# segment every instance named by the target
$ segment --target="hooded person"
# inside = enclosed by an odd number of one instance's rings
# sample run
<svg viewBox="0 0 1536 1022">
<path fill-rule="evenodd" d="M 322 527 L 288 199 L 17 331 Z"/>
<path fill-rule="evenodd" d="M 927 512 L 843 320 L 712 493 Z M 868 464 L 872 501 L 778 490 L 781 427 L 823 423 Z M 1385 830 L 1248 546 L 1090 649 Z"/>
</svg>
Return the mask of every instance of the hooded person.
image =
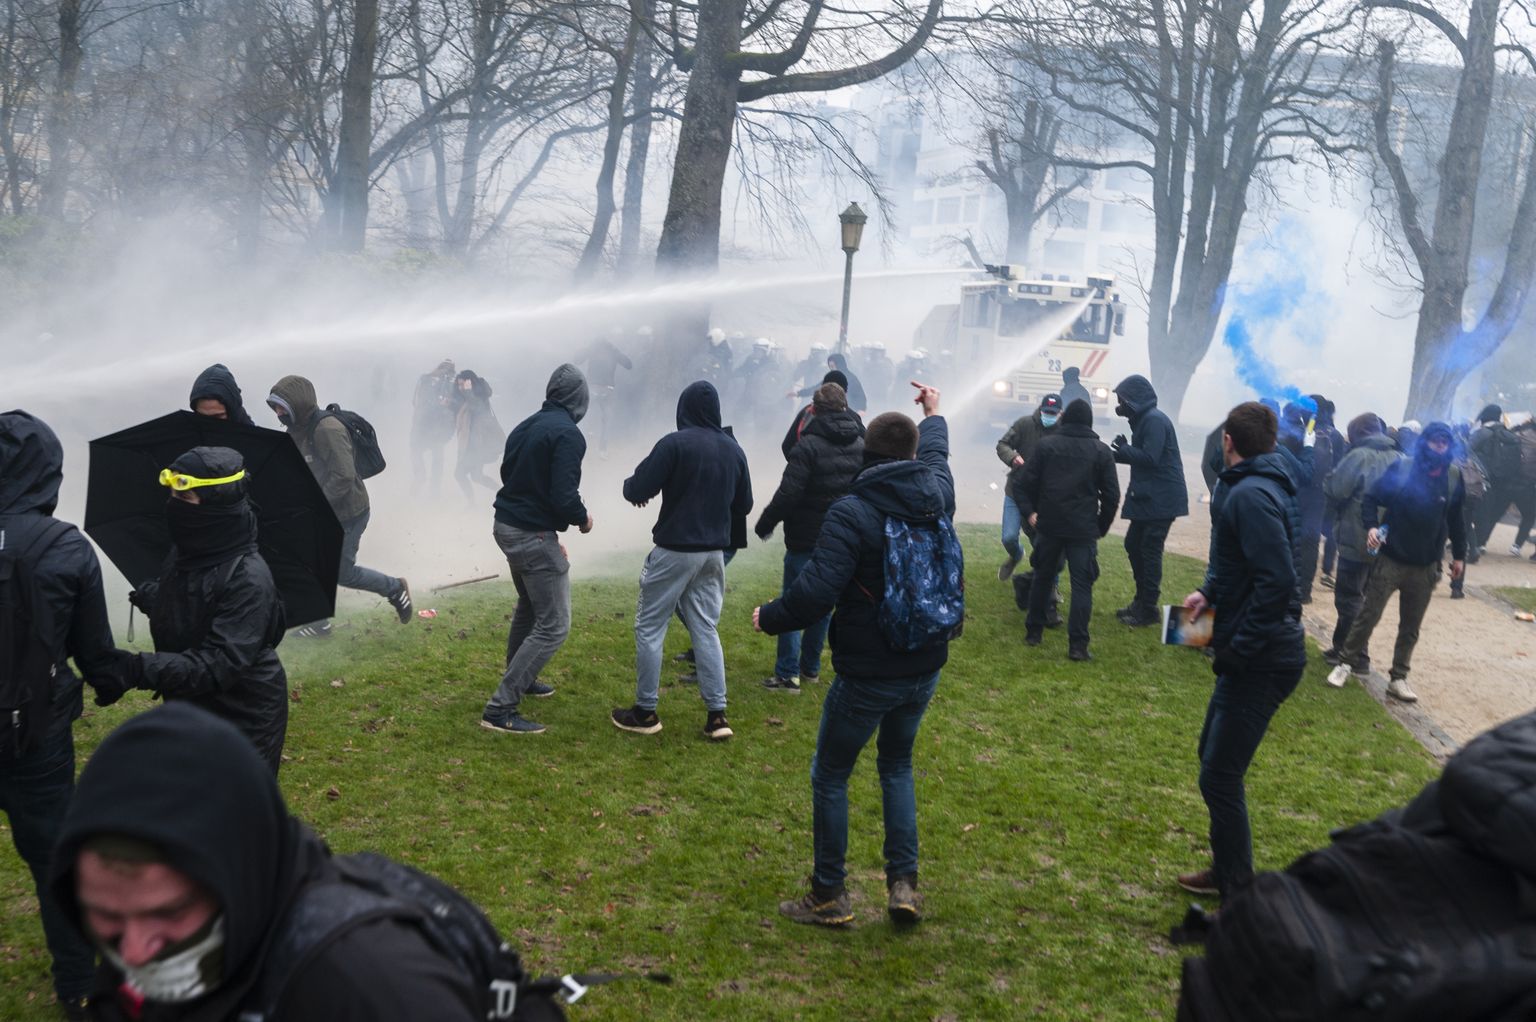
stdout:
<svg viewBox="0 0 1536 1022">
<path fill-rule="evenodd" d="M 229 721 L 247 737 L 274 774 L 279 770 L 286 731 L 289 698 L 284 669 L 276 651 L 286 624 L 274 578 L 257 548 L 257 517 L 247 496 L 247 479 L 241 455 L 226 447 L 197 447 L 177 457 L 160 477 L 167 490 L 166 518 L 174 547 L 159 579 L 141 582 L 129 599 L 148 616 L 156 652 L 131 655 L 125 676 L 132 687 L 149 690 L 169 700 L 185 700 Z"/>
<path fill-rule="evenodd" d="M 1451 577 L 1458 580 L 1464 571 L 1467 543 L 1464 512 L 1465 486 L 1454 463 L 1456 440 L 1448 424 L 1436 421 L 1425 427 L 1412 457 L 1394 462 L 1363 496 L 1359 522 L 1366 532 L 1367 551 L 1376 556 L 1367 581 L 1363 603 L 1340 652 L 1340 662 L 1328 676 L 1328 684 L 1342 688 L 1352 673 L 1364 674 L 1369 641 L 1392 595 L 1398 594 L 1398 630 L 1387 693 L 1402 702 L 1414 702 L 1418 698 L 1406 682 L 1422 622 L 1441 574 L 1447 540 L 1452 549 Z"/>
<path fill-rule="evenodd" d="M 838 370 L 830 370 L 824 374 L 821 383 L 797 392 L 802 397 L 808 396 L 814 398 L 798 411 L 781 443 L 781 450 L 787 462 L 795 445 L 799 440 L 804 430 L 816 413 L 814 396 L 825 384 L 836 384 L 845 393 L 844 408 L 863 424 L 859 414 L 847 409 L 846 398 L 848 377 Z"/>
<path fill-rule="evenodd" d="M 1070 406 L 1073 401 L 1080 400 L 1089 406 L 1091 414 L 1093 404 L 1091 394 L 1080 381 L 1081 369 L 1074 366 L 1063 369 L 1062 373 L 1063 385 L 1059 393 L 1064 407 Z"/>
<path fill-rule="evenodd" d="M 1379 416 L 1367 411 L 1351 420 L 1347 427 L 1350 449 L 1324 483 L 1328 517 L 1334 521 L 1339 550 L 1334 599 L 1337 617 L 1330 647 L 1322 656 L 1330 666 L 1337 666 L 1350 629 L 1364 602 L 1366 583 L 1373 560 L 1367 545 L 1367 530 L 1361 525 L 1361 503 L 1386 471 L 1402 458 L 1391 438 L 1385 435 L 1384 425 Z M 1369 670 L 1369 657 L 1362 657 L 1362 669 Z"/>
<path fill-rule="evenodd" d="M 1511 503 L 1519 504 L 1522 520 L 1530 517 L 1526 509 L 1532 501 L 1525 495 L 1532 487 L 1524 480 L 1521 465 L 1521 442 L 1519 437 L 1503 423 L 1503 408 L 1497 404 L 1489 403 L 1478 413 L 1476 429 L 1468 440 L 1468 447 L 1481 463 L 1488 480 L 1488 490 L 1479 504 L 1474 523 L 1475 534 L 1472 543 L 1477 548 L 1486 547 L 1496 524 L 1502 520 Z M 1521 548 L 1517 544 L 1510 552 L 1518 554 Z"/>
<path fill-rule="evenodd" d="M 1116 414 L 1127 419 L 1133 432 L 1129 440 L 1121 434 L 1110 445 L 1117 462 L 1130 465 L 1130 480 L 1124 496 L 1122 516 L 1130 522 L 1124 543 L 1135 581 L 1135 594 L 1131 604 L 1117 612 L 1117 619 L 1136 628 L 1161 623 L 1160 603 L 1163 550 L 1174 519 L 1188 515 L 1188 496 L 1176 432 L 1170 418 L 1157 407 L 1157 395 L 1150 382 L 1140 375 L 1130 375 L 1113 389 L 1118 399 Z"/>
<path fill-rule="evenodd" d="M 797 923 L 844 926 L 855 918 L 847 888 L 848 782 L 861 750 L 878 731 L 877 767 L 881 780 L 888 915 L 899 924 L 919 921 L 917 800 L 913 784 L 913 749 L 921 723 L 947 661 L 948 637 L 940 637 L 916 650 L 897 649 L 887 639 L 881 621 L 885 589 L 886 529 L 892 519 L 916 528 L 933 529 L 955 513 L 955 485 L 948 463 L 948 426 L 939 412 L 939 391 L 919 386 L 917 399 L 925 414 L 920 425 L 897 411 L 875 416 L 866 429 L 861 468 L 847 496 L 829 508 L 808 562 L 782 597 L 753 610 L 754 627 L 770 636 L 806 627 L 831 612 L 832 664 L 836 675 L 825 695 L 812 767 L 813 861 L 810 890 L 802 897 L 779 904 L 780 914 Z M 956 574 L 935 580 L 954 599 L 963 566 L 955 564 Z"/>
<path fill-rule="evenodd" d="M 410 923 L 389 916 L 352 924 L 297 961 L 283 961 L 294 929 L 327 922 L 304 918 L 306 889 L 338 875 L 324 842 L 288 812 L 274 777 L 232 725 L 187 703 L 173 702 L 130 719 L 106 737 L 83 771 L 53 859 L 50 888 L 72 924 L 102 952 L 89 1014 L 102 1022 L 197 1022 L 266 1017 L 292 1022 L 436 1019 L 468 1022 L 476 1016 L 469 982 Z"/>
<path fill-rule="evenodd" d="M 189 399 L 191 410 L 199 414 L 236 422 L 246 425 L 255 425 L 245 409 L 241 392 L 231 372 L 223 364 L 214 364 L 201 372 L 194 382 Z"/>
<path fill-rule="evenodd" d="M 862 464 L 864 424 L 848 407 L 842 386 L 828 381 L 816 391 L 813 403 L 815 413 L 790 455 L 779 486 L 754 529 L 760 539 L 767 540 L 781 521 L 786 528 L 782 591 L 786 592 L 809 560 L 829 507 L 847 493 Z M 830 614 L 805 629 L 780 633 L 774 673 L 762 683 L 771 690 L 798 692 L 802 682 L 819 682 L 821 654 L 830 620 Z"/>
<path fill-rule="evenodd" d="M 862 416 L 869 408 L 865 391 L 858 377 L 853 374 L 849 367 L 847 357 L 841 353 L 835 352 L 826 357 L 828 368 L 842 373 L 846 379 L 845 389 L 849 409 Z"/>
<path fill-rule="evenodd" d="M 490 383 L 470 370 L 464 370 L 457 374 L 455 381 L 459 396 L 456 425 L 457 441 L 457 457 L 455 477 L 468 503 L 473 504 L 472 481 L 494 490 L 497 484 L 484 473 L 484 466 L 502 456 L 506 435 L 490 404 L 492 389 Z"/>
<path fill-rule="evenodd" d="M 1024 504 L 1021 488 L 1024 472 L 1040 441 L 1054 429 L 1065 406 L 1060 394 L 1046 394 L 1032 413 L 1016 419 L 995 445 L 997 457 L 1007 468 L 1002 515 L 1001 538 L 1007 557 L 998 570 L 999 581 L 1007 581 L 1023 558 L 1024 552 L 1019 540 L 1021 531 L 1033 541 L 1034 530 L 1021 510 Z"/>
<path fill-rule="evenodd" d="M 413 482 L 418 487 L 426 482 L 432 495 L 437 495 L 442 475 L 445 444 L 455 436 L 458 396 L 455 386 L 457 371 L 453 360 L 443 359 L 435 369 L 419 378 L 414 392 L 410 439 Z"/>
<path fill-rule="evenodd" d="M 73 929 L 49 889 L 48 865 L 75 786 L 75 754 L 72 725 L 82 712 L 82 686 L 70 660 L 96 691 L 96 704 L 108 705 L 122 696 L 124 688 L 107 612 L 100 566 L 92 544 L 73 526 L 54 518 L 63 472 L 63 448 L 54 432 L 43 422 L 22 410 L 0 413 L 0 562 L 26 563 L 33 583 L 31 640 L 26 647 L 7 651 L 9 664 L 25 669 L 38 683 L 14 691 L 18 698 L 0 718 L 0 812 L 9 826 L 11 842 L 33 876 L 56 996 L 68 1019 L 83 1018 L 83 1002 L 91 987 L 94 953 Z"/>
<path fill-rule="evenodd" d="M 341 419 L 318 406 L 314 385 L 303 376 L 289 375 L 275 383 L 266 402 L 293 439 L 326 496 L 344 531 L 338 584 L 343 587 L 370 592 L 387 599 L 402 625 L 414 620 L 408 581 L 356 564 L 361 540 L 371 517 L 369 497 L 354 460 L 352 435 Z M 332 633 L 329 621 L 302 626 L 297 632 L 305 637 L 327 637 Z"/>
<path fill-rule="evenodd" d="M 719 397 L 712 384 L 699 380 L 684 388 L 677 403 L 676 430 L 662 437 L 623 485 L 624 500 L 643 508 L 659 494 L 663 502 L 652 534 L 655 545 L 642 568 L 635 626 L 637 684 L 634 706 L 611 711 L 613 725 L 628 732 L 649 735 L 662 730 L 657 711 L 662 650 L 670 617 L 679 612 L 692 640 L 700 693 L 706 708 L 705 735 L 713 740 L 729 739 L 733 733 L 726 719 L 726 685 L 723 652 L 716 632 L 724 596 L 724 554 L 745 536 L 744 520 L 754 504 L 746 455 L 722 426 Z"/>
<path fill-rule="evenodd" d="M 587 442 L 578 425 L 589 409 L 590 392 L 585 377 L 575 365 L 566 362 L 555 369 L 548 380 L 545 399 L 540 410 L 518 424 L 507 438 L 501 464 L 502 486 L 495 499 L 494 539 L 508 561 L 518 598 L 509 629 L 504 673 L 497 689 L 482 711 L 481 727 L 505 733 L 539 734 L 545 726 L 521 715 L 520 707 L 523 695 L 550 696 L 554 688 L 537 680 L 539 674 L 567 639 L 570 626 L 569 559 L 557 535 L 574 525 L 584 534 L 590 532 L 594 523 L 578 491 Z"/>
<path fill-rule="evenodd" d="M 1205 580 L 1183 603 L 1192 619 L 1214 608 L 1212 665 L 1217 677 L 1198 743 L 1199 786 L 1210 817 L 1211 868 L 1179 876 L 1178 885 L 1193 893 L 1231 897 L 1253 881 L 1252 841 L 1245 795 L 1245 776 L 1274 714 L 1296 688 L 1307 663 L 1297 584 L 1300 515 L 1296 499 L 1297 486 L 1290 460 L 1276 451 L 1277 420 L 1271 411 L 1256 401 L 1234 407 L 1225 421 L 1223 446 L 1226 465 L 1211 504 L 1212 531 Z"/>
</svg>

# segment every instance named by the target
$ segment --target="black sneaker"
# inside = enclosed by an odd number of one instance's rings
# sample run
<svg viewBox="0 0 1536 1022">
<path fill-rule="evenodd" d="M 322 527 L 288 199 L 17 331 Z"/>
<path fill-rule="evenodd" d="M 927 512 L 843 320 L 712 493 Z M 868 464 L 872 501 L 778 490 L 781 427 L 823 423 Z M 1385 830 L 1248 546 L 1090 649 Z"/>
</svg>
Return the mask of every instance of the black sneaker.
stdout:
<svg viewBox="0 0 1536 1022">
<path fill-rule="evenodd" d="M 916 889 L 915 879 L 906 877 L 897 877 L 889 883 L 888 896 L 888 914 L 892 921 L 900 925 L 909 925 L 917 923 L 921 918 L 921 899 Z"/>
<path fill-rule="evenodd" d="M 695 685 L 699 684 L 699 679 L 696 672 L 691 672 L 686 674 L 680 675 L 677 678 L 678 683 L 683 684 Z"/>
<path fill-rule="evenodd" d="M 1062 627 L 1064 622 L 1056 605 L 1051 605 L 1046 612 L 1045 625 L 1046 629 L 1056 629 Z"/>
<path fill-rule="evenodd" d="M 546 729 L 544 725 L 527 719 L 515 711 L 502 715 L 495 715 L 489 712 L 483 714 L 480 724 L 481 728 L 505 733 L 524 734 L 534 734 L 543 733 Z"/>
<path fill-rule="evenodd" d="M 854 918 L 848 893 L 844 890 L 834 895 L 820 896 L 813 891 L 798 899 L 781 902 L 779 908 L 780 914 L 795 922 L 823 926 L 843 926 L 851 922 Z"/>
<path fill-rule="evenodd" d="M 801 689 L 799 678 L 788 678 L 775 675 L 764 679 L 761 683 L 765 689 L 793 694 L 798 694 Z"/>
<path fill-rule="evenodd" d="M 1154 610 L 1137 607 L 1133 607 L 1123 614 L 1117 613 L 1117 618 L 1123 623 L 1130 627 L 1147 627 L 1161 624 L 1161 614 Z"/>
<path fill-rule="evenodd" d="M 647 735 L 658 733 L 663 728 L 655 710 L 643 710 L 637 706 L 626 709 L 614 709 L 611 714 L 611 719 L 615 726 L 622 730 L 633 733 Z"/>
<path fill-rule="evenodd" d="M 1452 588 L 1450 592 L 1450 598 L 1454 600 L 1460 600 L 1465 598 L 1465 593 L 1463 589 L 1459 588 Z"/>
<path fill-rule="evenodd" d="M 1091 661 L 1093 659 L 1086 646 L 1073 646 L 1069 648 L 1068 658 L 1070 661 L 1083 662 Z"/>
<path fill-rule="evenodd" d="M 706 737 L 715 741 L 727 740 L 735 734 L 729 725 L 723 710 L 721 711 L 709 711 L 703 731 Z"/>
<path fill-rule="evenodd" d="M 299 627 L 292 630 L 291 634 L 298 637 L 327 639 L 333 637 L 333 627 L 329 621 L 322 621 Z"/>
<path fill-rule="evenodd" d="M 672 659 L 677 662 L 695 663 L 695 657 L 694 652 L 691 648 L 674 655 Z"/>
<path fill-rule="evenodd" d="M 556 691 L 553 686 L 537 681 L 533 681 L 524 694 L 536 697 L 548 697 L 553 695 Z"/>
<path fill-rule="evenodd" d="M 68 1022 L 85 1022 L 90 1017 L 87 1009 L 88 999 L 84 997 L 77 998 L 59 998 L 58 1003 L 61 1015 Z"/>
<path fill-rule="evenodd" d="M 1012 582 L 1014 592 L 1015 604 L 1021 612 L 1028 612 L 1029 599 L 1032 582 L 1032 573 L 1013 575 Z"/>
<path fill-rule="evenodd" d="M 411 595 L 409 585 L 406 579 L 402 578 L 399 581 L 399 588 L 393 594 L 388 597 L 388 601 L 395 610 L 401 624 L 409 623 L 413 619 Z"/>
<path fill-rule="evenodd" d="M 1032 647 L 1037 647 L 1041 645 L 1043 641 L 1043 634 L 1038 631 L 1026 631 L 1025 644 Z"/>
</svg>

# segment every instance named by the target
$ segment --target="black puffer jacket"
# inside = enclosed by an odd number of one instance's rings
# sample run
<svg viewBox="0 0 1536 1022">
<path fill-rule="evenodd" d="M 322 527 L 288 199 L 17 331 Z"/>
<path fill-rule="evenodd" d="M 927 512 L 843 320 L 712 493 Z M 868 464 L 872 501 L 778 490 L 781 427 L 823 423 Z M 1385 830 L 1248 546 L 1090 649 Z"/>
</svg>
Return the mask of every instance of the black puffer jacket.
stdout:
<svg viewBox="0 0 1536 1022">
<path fill-rule="evenodd" d="M 98 699 L 111 702 L 123 692 L 115 667 L 115 646 L 108 619 L 99 563 L 88 539 L 71 525 L 50 543 L 40 534 L 52 524 L 62 478 L 63 448 L 49 426 L 21 410 L 0 413 L 0 542 L 13 549 L 38 541 L 49 543 L 37 556 L 34 576 L 38 590 L 35 625 L 57 666 L 52 697 L 53 727 L 65 727 L 81 713 L 81 683 L 65 661 L 69 656 L 98 689 Z"/>
<path fill-rule="evenodd" d="M 234 724 L 249 739 L 274 772 L 279 769 L 288 715 L 287 676 L 276 651 L 286 625 L 277 590 L 269 569 L 256 548 L 256 517 L 241 491 L 230 502 L 193 505 L 175 501 L 167 507 L 174 547 L 165 570 L 157 581 L 142 584 L 134 594 L 134 603 L 148 614 L 156 652 L 142 654 L 142 686 L 170 699 L 188 701 Z M 173 463 L 173 469 L 215 479 L 238 471 L 239 455 L 221 448 L 197 448 L 190 454 L 201 455 L 199 466 L 186 463 L 187 454 Z"/>
<path fill-rule="evenodd" d="M 778 489 L 760 517 L 755 532 L 765 540 L 780 522 L 784 522 L 786 550 L 805 553 L 813 548 L 828 509 L 833 502 L 847 493 L 862 465 L 864 428 L 857 415 L 850 411 L 821 411 L 811 418 L 790 455 Z"/>
<path fill-rule="evenodd" d="M 1091 428 L 1092 414 L 1088 405 L 1078 400 L 1063 413 L 1061 422 L 1043 437 L 1023 469 L 1020 510 L 1026 520 L 1031 513 L 1039 514 L 1035 529 L 1048 536 L 1073 540 L 1098 539 L 1107 534 L 1115 516 L 1121 492 L 1112 453 Z"/>
<path fill-rule="evenodd" d="M 214 364 L 203 371 L 194 382 L 189 399 L 190 406 L 195 412 L 198 400 L 208 398 L 217 400 L 225 406 L 227 420 L 250 425 L 254 424 L 243 404 L 242 393 L 231 372 L 223 364 Z"/>
<path fill-rule="evenodd" d="M 225 934 L 220 970 L 209 993 L 186 1003 L 145 1002 L 142 1012 L 129 1015 L 117 993 L 124 976 L 107 961 L 100 964 L 88 1014 L 103 1022 L 228 1022 L 257 1006 L 248 1002 L 267 972 L 271 948 L 288 912 L 307 885 L 334 875 L 325 843 L 288 812 L 274 778 L 229 724 L 189 705 L 168 704 L 133 718 L 108 735 L 83 770 L 61 832 L 49 882 L 64 913 L 80 932 L 89 936 L 76 891 L 76 865 L 82 846 L 95 835 L 133 838 L 156 847 L 171 866 L 214 896 L 221 907 Z M 476 1017 L 467 981 L 406 922 L 384 919 L 348 930 L 289 979 L 281 1022 L 402 1022 L 424 1019 L 469 1022 Z"/>
<path fill-rule="evenodd" d="M 1439 782 L 1439 805 L 1449 826 L 1478 851 L 1536 882 L 1536 857 L 1531 853 L 1536 844 L 1536 711 L 1504 723 L 1474 739 L 1449 761 Z"/>
<path fill-rule="evenodd" d="M 887 515 L 911 522 L 931 522 L 955 512 L 954 482 L 949 468 L 947 426 L 943 417 L 933 416 L 922 420 L 916 461 L 876 460 L 865 467 L 855 479 L 849 496 L 835 502 L 829 510 L 807 566 L 782 597 L 762 606 L 758 624 L 767 634 L 803 629 L 833 611 L 829 636 L 836 673 L 851 680 L 900 678 L 925 675 L 940 669 L 947 660 L 947 641 L 914 653 L 894 651 L 887 643 L 878 623 L 879 601 L 885 590 L 884 563 L 884 526 Z"/>
<path fill-rule="evenodd" d="M 1229 662 L 1279 670 L 1303 667 L 1306 658 L 1298 591 L 1300 515 L 1296 499 L 1296 483 L 1288 459 L 1276 451 L 1239 462 L 1223 472 L 1212 501 L 1212 530 L 1208 568 L 1201 591 L 1216 610 L 1212 647 L 1227 654 Z"/>
<path fill-rule="evenodd" d="M 1168 520 L 1188 515 L 1188 497 L 1176 432 L 1170 419 L 1157 406 L 1156 394 L 1150 382 L 1140 375 L 1131 375 L 1114 388 L 1132 429 L 1131 444 L 1115 447 L 1115 460 L 1131 466 L 1130 482 L 1125 495 L 1123 517 L 1129 520 Z"/>
</svg>

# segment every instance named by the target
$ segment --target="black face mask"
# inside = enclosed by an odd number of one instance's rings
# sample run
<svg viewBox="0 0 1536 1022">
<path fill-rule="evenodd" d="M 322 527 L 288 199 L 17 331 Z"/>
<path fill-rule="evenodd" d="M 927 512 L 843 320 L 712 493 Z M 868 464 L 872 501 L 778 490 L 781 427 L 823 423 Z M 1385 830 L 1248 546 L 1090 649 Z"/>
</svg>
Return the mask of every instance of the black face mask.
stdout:
<svg viewBox="0 0 1536 1022">
<path fill-rule="evenodd" d="M 1129 418 L 1134 412 L 1126 403 L 1122 402 L 1116 405 L 1115 414 L 1120 417 Z"/>
<path fill-rule="evenodd" d="M 198 568 L 218 564 L 256 549 L 257 524 L 255 514 L 248 501 L 225 505 L 193 504 L 172 496 L 166 503 L 166 518 L 176 554 L 177 568 Z"/>
</svg>

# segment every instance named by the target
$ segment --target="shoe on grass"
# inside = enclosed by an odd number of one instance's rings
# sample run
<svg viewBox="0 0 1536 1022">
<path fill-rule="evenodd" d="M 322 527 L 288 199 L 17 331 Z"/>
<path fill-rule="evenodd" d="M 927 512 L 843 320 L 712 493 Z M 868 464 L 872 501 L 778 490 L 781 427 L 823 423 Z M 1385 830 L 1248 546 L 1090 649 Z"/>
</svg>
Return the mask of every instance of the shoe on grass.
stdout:
<svg viewBox="0 0 1536 1022">
<path fill-rule="evenodd" d="M 1418 701 L 1418 696 L 1413 692 L 1404 679 L 1394 679 L 1390 680 L 1386 690 L 1388 695 L 1402 702 L 1411 703 Z"/>
<path fill-rule="evenodd" d="M 731 738 L 734 733 L 727 720 L 723 710 L 709 711 L 703 731 L 706 737 L 714 741 L 722 741 Z"/>
<path fill-rule="evenodd" d="M 333 625 L 328 621 L 321 621 L 293 629 L 291 634 L 303 638 L 312 638 L 327 639 L 332 637 L 334 633 Z"/>
<path fill-rule="evenodd" d="M 1130 627 L 1140 628 L 1161 624 L 1161 613 L 1155 608 L 1145 608 L 1132 605 L 1124 615 L 1116 614 L 1120 621 Z"/>
<path fill-rule="evenodd" d="M 821 680 L 819 673 L 809 673 L 801 672 L 800 679 L 802 685 L 807 684 L 819 684 Z"/>
<path fill-rule="evenodd" d="M 406 579 L 400 577 L 398 589 L 388 597 L 388 602 L 396 611 L 400 623 L 404 624 L 409 623 L 413 620 L 411 595 L 409 585 Z"/>
<path fill-rule="evenodd" d="M 1335 688 L 1343 688 L 1348 681 L 1352 673 L 1349 665 L 1341 662 L 1330 671 L 1325 680 L 1328 685 Z"/>
<path fill-rule="evenodd" d="M 915 878 L 899 877 L 890 881 L 888 888 L 888 914 L 892 921 L 900 925 L 909 925 L 917 923 L 921 918 L 921 899 L 916 889 Z"/>
<path fill-rule="evenodd" d="M 529 686 L 525 693 L 527 695 L 542 698 L 552 696 L 556 691 L 553 686 L 535 680 Z"/>
<path fill-rule="evenodd" d="M 1039 631 L 1026 631 L 1025 640 L 1026 645 L 1033 647 L 1037 647 L 1041 645 L 1043 641 L 1043 634 Z"/>
<path fill-rule="evenodd" d="M 643 710 L 636 705 L 630 708 L 614 709 L 611 714 L 611 719 L 615 726 L 624 731 L 645 735 L 652 735 L 662 730 L 662 725 L 655 710 Z"/>
<path fill-rule="evenodd" d="M 761 683 L 764 688 L 771 691 L 783 692 L 791 694 L 798 694 L 801 689 L 800 679 L 790 677 L 782 677 L 775 675 L 764 679 Z"/>
<path fill-rule="evenodd" d="M 480 726 L 485 729 L 504 733 L 523 734 L 535 734 L 542 733 L 547 729 L 543 724 L 526 719 L 516 712 L 497 714 L 488 711 L 483 714 Z"/>
<path fill-rule="evenodd" d="M 1021 556 L 1015 556 L 1010 554 L 1006 560 L 999 566 L 998 573 L 998 580 L 1005 582 L 1010 579 L 1021 560 Z"/>
<path fill-rule="evenodd" d="M 1086 646 L 1073 646 L 1069 648 L 1068 657 L 1069 661 L 1083 662 L 1087 662 L 1093 659 L 1091 654 Z"/>
<path fill-rule="evenodd" d="M 853 921 L 854 916 L 846 889 L 831 895 L 819 895 L 813 890 L 798 899 L 781 902 L 779 908 L 780 914 L 795 922 L 823 926 L 843 926 Z"/>
<path fill-rule="evenodd" d="M 674 655 L 672 659 L 677 662 L 695 663 L 695 657 L 694 652 L 691 648 Z"/>
<path fill-rule="evenodd" d="M 1209 869 L 1177 876 L 1176 882 L 1179 887 L 1189 893 L 1205 896 L 1218 896 L 1220 892 L 1216 884 L 1213 871 Z"/>
<path fill-rule="evenodd" d="M 1057 629 L 1063 626 L 1064 621 L 1060 614 L 1057 606 L 1053 604 L 1048 607 L 1045 618 L 1044 624 L 1047 629 Z"/>
</svg>

